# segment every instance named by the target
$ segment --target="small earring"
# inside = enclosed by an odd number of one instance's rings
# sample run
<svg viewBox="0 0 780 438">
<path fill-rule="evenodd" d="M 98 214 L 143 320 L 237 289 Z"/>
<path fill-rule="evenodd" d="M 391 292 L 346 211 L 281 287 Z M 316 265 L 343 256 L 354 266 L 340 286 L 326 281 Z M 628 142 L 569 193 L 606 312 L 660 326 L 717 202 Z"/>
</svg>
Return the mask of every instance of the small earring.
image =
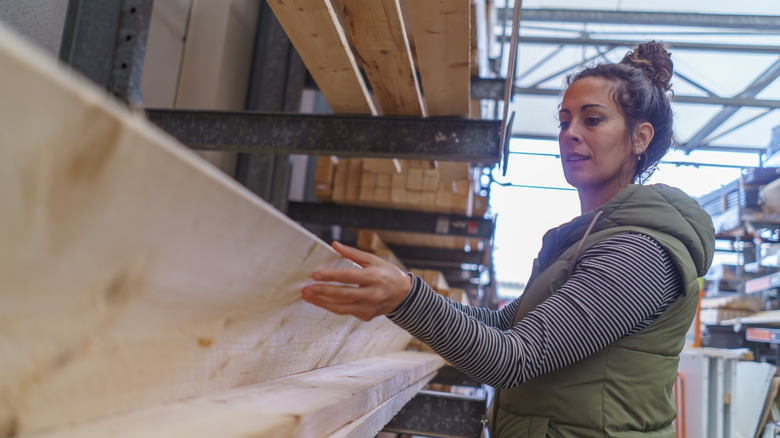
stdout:
<svg viewBox="0 0 780 438">
<path fill-rule="evenodd" d="M 637 160 L 638 162 L 642 160 L 643 156 L 643 154 L 639 154 L 637 158 Z"/>
</svg>

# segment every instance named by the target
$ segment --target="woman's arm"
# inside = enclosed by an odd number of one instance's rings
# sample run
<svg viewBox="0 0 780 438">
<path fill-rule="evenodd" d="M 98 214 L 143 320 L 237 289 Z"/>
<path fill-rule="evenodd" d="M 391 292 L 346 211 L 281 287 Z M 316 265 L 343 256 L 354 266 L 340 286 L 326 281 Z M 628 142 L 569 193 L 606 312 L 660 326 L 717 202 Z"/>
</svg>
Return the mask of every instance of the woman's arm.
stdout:
<svg viewBox="0 0 780 438">
<path fill-rule="evenodd" d="M 515 300 L 498 310 L 465 305 L 445 298 L 445 302 L 456 310 L 461 312 L 487 326 L 505 330 L 510 328 L 512 324 L 519 302 L 519 298 Z M 404 302 L 395 310 L 387 315 L 391 319 L 400 314 L 403 314 L 411 306 L 413 302 L 418 302 L 417 296 L 421 294 L 429 294 L 433 291 L 428 284 L 418 277 L 414 276 L 413 284 Z M 423 307 L 429 307 L 429 304 L 416 304 Z"/>
<path fill-rule="evenodd" d="M 654 320 L 679 295 L 681 288 L 679 276 L 669 254 L 654 241 L 643 235 L 625 234 L 603 241 L 584 253 L 568 282 L 516 325 L 505 330 L 489 326 L 457 308 L 416 277 L 410 294 L 404 292 L 398 306 L 388 315 L 393 321 L 430 346 L 453 365 L 472 377 L 492 386 L 507 387 L 515 386 L 530 378 L 565 366 L 590 355 L 624 336 L 639 330 Z M 312 297 L 336 296 L 341 300 L 366 303 L 359 282 L 357 286 L 341 287 L 338 291 L 309 289 L 307 301 L 317 302 Z M 362 310 L 361 315 L 374 312 Z"/>
</svg>

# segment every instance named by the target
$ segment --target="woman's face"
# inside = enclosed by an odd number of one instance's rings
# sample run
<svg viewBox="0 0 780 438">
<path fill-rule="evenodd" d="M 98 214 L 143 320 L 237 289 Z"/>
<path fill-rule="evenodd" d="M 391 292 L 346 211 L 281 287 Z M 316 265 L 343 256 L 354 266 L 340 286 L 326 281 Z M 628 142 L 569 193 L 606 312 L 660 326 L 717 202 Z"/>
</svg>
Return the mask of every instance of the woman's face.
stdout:
<svg viewBox="0 0 780 438">
<path fill-rule="evenodd" d="M 623 188 L 632 182 L 637 154 L 632 152 L 631 141 L 626 128 L 626 122 L 621 110 L 610 96 L 611 83 L 603 78 L 587 77 L 575 81 L 564 94 L 559 114 L 560 127 L 559 144 L 563 170 L 567 182 L 578 189 L 584 212 L 603 204 L 614 196 Z"/>
</svg>

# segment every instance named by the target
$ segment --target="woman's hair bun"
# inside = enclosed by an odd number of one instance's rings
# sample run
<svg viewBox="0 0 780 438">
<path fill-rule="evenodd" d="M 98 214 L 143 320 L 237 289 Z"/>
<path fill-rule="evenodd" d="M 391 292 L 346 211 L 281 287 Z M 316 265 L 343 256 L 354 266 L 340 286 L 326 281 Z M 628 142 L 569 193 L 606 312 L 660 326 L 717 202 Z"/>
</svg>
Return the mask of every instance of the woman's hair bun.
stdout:
<svg viewBox="0 0 780 438">
<path fill-rule="evenodd" d="M 634 50 L 627 53 L 620 63 L 634 66 L 642 70 L 646 76 L 654 85 L 658 86 L 665 91 L 669 91 L 672 88 L 670 83 L 673 72 L 673 64 L 671 60 L 671 54 L 666 49 L 665 45 L 654 41 L 639 44 Z"/>
</svg>

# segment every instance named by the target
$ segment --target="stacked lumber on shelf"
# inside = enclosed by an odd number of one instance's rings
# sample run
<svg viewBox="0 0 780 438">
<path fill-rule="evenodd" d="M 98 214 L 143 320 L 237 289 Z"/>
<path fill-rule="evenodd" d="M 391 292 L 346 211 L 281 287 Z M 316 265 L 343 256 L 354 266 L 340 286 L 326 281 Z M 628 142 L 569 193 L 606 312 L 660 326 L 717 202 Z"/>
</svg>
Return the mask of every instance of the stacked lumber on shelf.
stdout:
<svg viewBox="0 0 780 438">
<path fill-rule="evenodd" d="M 419 116 L 451 116 L 468 117 L 470 109 L 470 81 L 473 51 L 472 6 L 470 0 L 382 0 L 371 2 L 352 0 L 280 0 L 268 2 L 321 90 L 336 113 L 348 113 Z M 319 157 L 315 186 L 318 197 L 323 201 L 481 216 L 487 207 L 487 199 L 475 195 L 467 164 L 367 159 L 337 159 L 333 157 Z M 450 176 L 445 168 L 454 168 L 463 174 L 455 178 Z M 364 82 L 361 71 L 365 73 L 368 83 Z"/>
<path fill-rule="evenodd" d="M 358 230 L 356 246 L 360 249 L 376 255 L 382 259 L 390 262 L 397 266 L 402 270 L 411 272 L 420 277 L 438 293 L 456 302 L 464 304 L 469 304 L 469 298 L 463 289 L 450 287 L 444 275 L 441 271 L 426 269 L 414 269 L 408 270 L 401 260 L 387 246 L 380 236 L 380 233 L 368 230 Z"/>
<path fill-rule="evenodd" d="M 406 272 L 407 269 L 401 260 L 389 249 L 381 238 L 378 233 L 368 230 L 358 230 L 357 237 L 357 248 L 371 253 L 384 260 L 388 261 Z"/>
<path fill-rule="evenodd" d="M 468 297 L 465 293 L 463 289 L 455 288 L 450 287 L 443 273 L 437 270 L 425 269 L 411 269 L 411 272 L 418 276 L 434 289 L 435 292 L 453 301 L 468 305 L 469 303 Z"/>
<path fill-rule="evenodd" d="M 321 201 L 355 205 L 364 205 L 420 211 L 447 213 L 469 216 L 483 216 L 487 210 L 488 198 L 475 193 L 475 184 L 472 172 L 467 163 L 437 161 L 434 168 L 427 168 L 426 162 L 403 160 L 357 158 L 345 159 L 336 159 L 332 157 L 319 157 L 315 175 L 315 193 Z"/>
<path fill-rule="evenodd" d="M 268 2 L 318 86 L 336 113 L 354 114 L 468 116 L 470 103 L 471 13 L 470 0 L 418 0 L 413 2 L 404 0 L 380 0 L 369 2 L 354 0 L 274 0 Z M 366 74 L 369 84 L 365 84 L 360 70 Z"/>
<path fill-rule="evenodd" d="M 382 317 L 365 324 L 352 317 L 334 315 L 300 300 L 300 290 L 316 268 L 353 266 L 325 244 L 183 146 L 87 83 L 8 31 L 0 27 L 0 130 L 0 283 L 0 436 L 242 436 L 369 436 L 425 382 L 443 361 L 434 355 L 402 352 L 411 337 Z"/>
</svg>

